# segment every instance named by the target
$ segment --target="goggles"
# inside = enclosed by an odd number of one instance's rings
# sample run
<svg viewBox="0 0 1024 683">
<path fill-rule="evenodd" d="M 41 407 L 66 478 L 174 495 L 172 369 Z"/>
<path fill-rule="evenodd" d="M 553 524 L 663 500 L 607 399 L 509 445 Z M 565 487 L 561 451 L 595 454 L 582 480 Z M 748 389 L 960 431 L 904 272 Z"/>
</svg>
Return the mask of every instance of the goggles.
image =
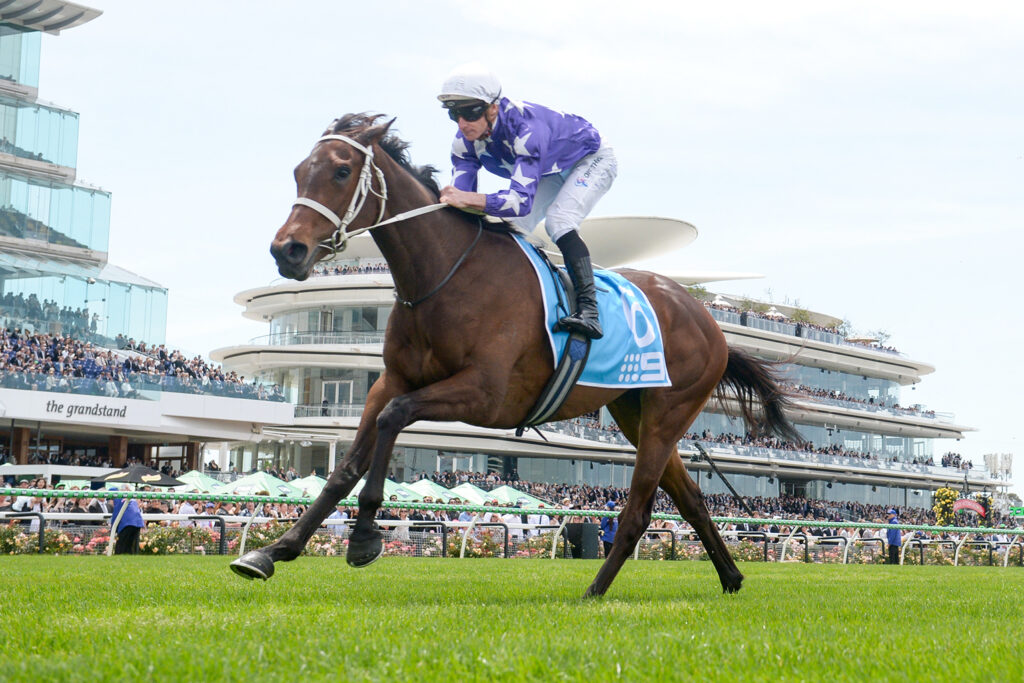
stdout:
<svg viewBox="0 0 1024 683">
<path fill-rule="evenodd" d="M 484 114 L 490 105 L 483 102 L 473 104 L 460 106 L 453 106 L 447 107 L 450 119 L 454 122 L 458 122 L 460 118 L 470 122 L 474 122 L 480 119 Z"/>
</svg>

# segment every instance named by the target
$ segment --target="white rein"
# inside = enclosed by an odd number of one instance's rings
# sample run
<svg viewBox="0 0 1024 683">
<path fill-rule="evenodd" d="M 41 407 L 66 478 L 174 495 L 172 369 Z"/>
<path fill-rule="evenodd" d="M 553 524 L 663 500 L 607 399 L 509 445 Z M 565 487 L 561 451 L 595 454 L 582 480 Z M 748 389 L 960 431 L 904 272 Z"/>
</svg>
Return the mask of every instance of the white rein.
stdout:
<svg viewBox="0 0 1024 683">
<path fill-rule="evenodd" d="M 397 215 L 387 220 L 383 220 L 388 197 L 386 183 L 382 170 L 374 163 L 374 152 L 372 147 L 367 147 L 351 138 L 336 133 L 320 137 L 315 144 L 330 140 L 342 141 L 364 153 L 365 158 L 352 199 L 343 217 L 339 217 L 333 210 L 312 199 L 300 196 L 295 199 L 293 206 L 304 206 L 314 210 L 334 225 L 337 230 L 327 239 L 322 241 L 319 245 L 331 252 L 329 259 L 346 249 L 349 237 L 389 224 L 412 218 L 447 207 L 447 203 L 439 203 L 417 208 Z M 380 208 L 375 224 L 350 231 L 346 229 L 362 208 L 370 193 L 380 199 Z M 378 193 L 373 187 L 373 175 L 376 175 L 380 189 Z"/>
</svg>

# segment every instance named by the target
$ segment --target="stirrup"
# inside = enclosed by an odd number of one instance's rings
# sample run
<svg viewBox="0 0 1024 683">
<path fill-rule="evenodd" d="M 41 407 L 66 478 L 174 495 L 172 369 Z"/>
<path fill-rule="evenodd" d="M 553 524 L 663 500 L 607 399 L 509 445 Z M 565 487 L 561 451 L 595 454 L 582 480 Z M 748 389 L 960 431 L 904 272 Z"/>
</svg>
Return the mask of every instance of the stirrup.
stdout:
<svg viewBox="0 0 1024 683">
<path fill-rule="evenodd" d="M 559 319 L 554 328 L 555 331 L 577 332 L 591 339 L 599 339 L 603 337 L 603 331 L 598 320 L 589 320 L 577 314 L 573 314 Z"/>
</svg>

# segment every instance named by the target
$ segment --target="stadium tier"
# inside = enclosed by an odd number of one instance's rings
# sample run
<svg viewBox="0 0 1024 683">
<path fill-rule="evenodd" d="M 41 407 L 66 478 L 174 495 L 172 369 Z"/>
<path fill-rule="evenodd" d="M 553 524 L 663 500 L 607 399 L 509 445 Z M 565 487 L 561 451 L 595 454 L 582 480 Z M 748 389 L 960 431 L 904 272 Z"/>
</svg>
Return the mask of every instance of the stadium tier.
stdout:
<svg viewBox="0 0 1024 683">
<path fill-rule="evenodd" d="M 790 496 L 878 505 L 928 507 L 932 489 L 944 485 L 984 490 L 998 484 L 981 465 L 933 453 L 934 439 L 960 439 L 969 428 L 955 424 L 952 416 L 904 402 L 901 392 L 935 370 L 873 340 L 844 336 L 839 319 L 822 313 L 713 294 L 702 285 L 719 280 L 758 277 L 752 274 L 666 272 L 703 301 L 733 346 L 782 364 L 779 368 L 794 399 L 790 415 L 806 442 L 788 443 L 749 438 L 744 425 L 711 401 L 679 446 L 684 457 L 697 456 L 691 440 L 700 440 L 740 494 L 767 498 Z M 297 468 L 300 473 L 329 471 L 353 439 L 367 392 L 382 370 L 382 343 L 395 296 L 389 270 L 370 240 L 356 239 L 343 259 L 319 265 L 313 278 L 246 290 L 234 297 L 245 317 L 269 323 L 268 333 L 245 344 L 213 351 L 211 356 L 226 368 L 282 387 L 295 412 L 293 425 L 266 429 L 264 444 L 233 449 L 229 465 L 247 471 L 263 461 Z M 633 452 L 605 408 L 598 413 L 544 426 L 517 439 L 512 430 L 482 429 L 459 423 L 414 423 L 399 435 L 390 473 L 399 482 L 437 471 L 496 472 L 506 479 L 626 487 L 632 474 Z M 583 226 L 596 261 L 609 268 L 636 258 L 621 226 L 611 219 L 599 219 Z M 695 458 L 687 466 L 707 495 L 728 491 L 706 462 Z"/>
</svg>

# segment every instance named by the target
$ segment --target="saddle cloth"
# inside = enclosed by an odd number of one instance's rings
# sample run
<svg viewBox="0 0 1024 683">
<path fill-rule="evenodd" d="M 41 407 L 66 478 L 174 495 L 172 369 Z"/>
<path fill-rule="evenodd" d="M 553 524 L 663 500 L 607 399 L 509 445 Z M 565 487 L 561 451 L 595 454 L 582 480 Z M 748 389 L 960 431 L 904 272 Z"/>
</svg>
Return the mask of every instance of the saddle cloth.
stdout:
<svg viewBox="0 0 1024 683">
<path fill-rule="evenodd" d="M 642 388 L 672 385 L 668 375 L 661 332 L 656 314 L 643 291 L 617 273 L 604 270 L 594 270 L 600 320 L 604 335 L 601 339 L 593 340 L 586 365 L 577 383 L 581 385 L 611 388 Z M 545 327 L 555 363 L 560 359 L 569 337 L 567 332 L 552 332 L 553 325 L 568 312 L 559 308 L 559 301 L 566 302 L 566 294 L 561 282 L 557 283 L 547 264 L 534 246 L 520 235 L 513 235 L 514 239 L 529 259 L 539 280 L 546 314 Z"/>
</svg>

